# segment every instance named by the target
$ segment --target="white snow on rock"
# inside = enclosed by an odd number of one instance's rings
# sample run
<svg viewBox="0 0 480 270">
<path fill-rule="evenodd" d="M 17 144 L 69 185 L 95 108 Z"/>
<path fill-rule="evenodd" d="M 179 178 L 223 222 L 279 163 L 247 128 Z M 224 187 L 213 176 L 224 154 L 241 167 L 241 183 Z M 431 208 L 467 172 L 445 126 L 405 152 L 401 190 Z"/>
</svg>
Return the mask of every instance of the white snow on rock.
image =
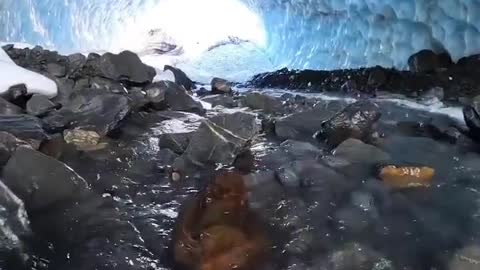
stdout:
<svg viewBox="0 0 480 270">
<path fill-rule="evenodd" d="M 15 64 L 4 50 L 0 48 L 0 94 L 5 93 L 12 86 L 20 84 L 25 84 L 29 93 L 34 94 L 41 94 L 51 98 L 57 96 L 57 86 L 55 82 L 48 78 L 40 74 L 30 71 Z"/>
</svg>

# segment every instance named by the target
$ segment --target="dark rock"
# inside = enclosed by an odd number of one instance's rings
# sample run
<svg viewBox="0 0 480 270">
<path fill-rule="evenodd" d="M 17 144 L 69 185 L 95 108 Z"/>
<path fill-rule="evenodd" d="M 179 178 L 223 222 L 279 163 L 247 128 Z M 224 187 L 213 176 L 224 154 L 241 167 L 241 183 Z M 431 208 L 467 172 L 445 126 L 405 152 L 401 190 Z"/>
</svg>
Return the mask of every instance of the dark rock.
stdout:
<svg viewBox="0 0 480 270">
<path fill-rule="evenodd" d="M 251 140 L 259 134 L 261 127 L 256 114 L 239 109 L 226 109 L 221 111 L 217 114 L 207 118 L 212 122 L 221 127 L 246 140 Z"/>
<path fill-rule="evenodd" d="M 85 181 L 72 170 L 62 163 L 52 158 L 34 150 L 28 147 L 21 146 L 17 149 L 8 162 L 3 171 L 4 182 L 8 187 L 24 201 L 27 210 L 33 210 L 44 209 L 56 203 L 69 200 L 75 197 L 75 194 L 84 193 L 87 189 L 87 185 Z"/>
<path fill-rule="evenodd" d="M 90 86 L 90 88 L 94 89 L 98 89 L 106 91 L 113 93 L 126 93 L 127 91 L 124 86 L 120 83 L 112 80 L 96 76 L 97 77 L 92 77 L 89 82 Z"/>
<path fill-rule="evenodd" d="M 73 80 L 65 78 L 56 78 L 55 81 L 57 85 L 58 91 L 57 96 L 53 98 L 52 99 L 53 102 L 56 102 L 61 104 L 64 105 L 69 102 L 69 97 L 73 94 L 74 90 L 75 83 Z"/>
<path fill-rule="evenodd" d="M 480 62 L 480 54 L 477 54 L 465 57 L 464 57 L 458 60 L 457 64 L 456 65 L 464 69 L 478 69 L 478 66 Z"/>
<path fill-rule="evenodd" d="M 41 121 L 37 118 L 33 116 L 27 115 L 0 115 L 0 131 L 7 132 L 21 139 L 33 144 L 37 146 L 42 141 L 48 138 L 48 136 L 43 129 Z"/>
<path fill-rule="evenodd" d="M 45 96 L 36 94 L 32 96 L 29 100 L 26 105 L 26 112 L 32 115 L 39 116 L 43 115 L 56 108 L 58 106 L 52 102 Z"/>
<path fill-rule="evenodd" d="M 439 66 L 438 56 L 433 51 L 429 50 L 422 50 L 418 52 L 409 57 L 408 62 L 409 67 L 410 71 L 415 72 L 431 72 L 438 68 Z"/>
<path fill-rule="evenodd" d="M 186 90 L 174 83 L 169 81 L 162 81 L 149 85 L 144 91 L 158 91 L 150 89 L 158 88 L 159 99 L 161 97 L 163 92 L 164 92 L 166 102 L 168 106 L 171 110 L 178 111 L 182 111 L 196 113 L 202 115 L 206 112 L 201 103 L 188 94 Z"/>
<path fill-rule="evenodd" d="M 300 140 L 311 139 L 315 132 L 322 128 L 322 123 L 334 114 L 335 112 L 331 110 L 320 107 L 316 107 L 316 108 L 302 112 L 297 113 L 278 119 L 275 124 L 275 134 L 281 139 L 298 139 Z"/>
<path fill-rule="evenodd" d="M 378 88 L 382 86 L 386 83 L 387 79 L 386 74 L 383 68 L 377 66 L 376 68 L 371 71 L 368 78 L 367 85 L 368 85 L 374 88 Z"/>
<path fill-rule="evenodd" d="M 228 108 L 238 107 L 235 101 L 232 96 L 222 95 L 210 95 L 212 96 L 207 96 L 203 98 L 202 97 L 202 101 L 212 104 L 212 107 L 221 106 Z"/>
<path fill-rule="evenodd" d="M 165 120 L 161 122 L 154 128 L 160 132 L 160 134 L 154 134 L 158 136 L 160 149 L 169 149 L 178 154 L 184 153 L 188 146 L 191 138 L 195 133 L 201 123 L 201 118 L 195 115 L 186 113 L 176 112 L 171 113 L 164 113 L 158 114 L 165 118 Z"/>
<path fill-rule="evenodd" d="M 109 53 L 107 53 L 100 57 L 99 62 L 99 68 L 103 77 L 117 81 L 135 85 L 144 85 L 152 82 L 156 73 L 153 67 L 145 65 L 135 53 L 128 51 L 123 51 L 117 55 Z"/>
<path fill-rule="evenodd" d="M 444 53 L 440 53 L 436 56 L 438 56 L 438 61 L 439 67 L 444 68 L 449 68 L 454 64 L 452 59 L 449 53 L 447 52 L 442 52 Z"/>
<path fill-rule="evenodd" d="M 211 90 L 212 94 L 231 94 L 232 92 L 231 83 L 224 79 L 218 78 L 213 78 L 211 82 Z"/>
<path fill-rule="evenodd" d="M 189 91 L 193 89 L 195 89 L 195 85 L 192 80 L 190 80 L 186 74 L 181 70 L 177 68 L 173 67 L 169 65 L 165 65 L 164 67 L 164 71 L 168 70 L 172 72 L 174 75 L 175 79 L 175 83 L 182 86 L 187 90 Z"/>
<path fill-rule="evenodd" d="M 379 163 L 386 162 L 390 159 L 390 155 L 386 153 L 380 149 L 372 145 L 366 144 L 362 141 L 355 139 L 351 138 L 346 140 L 333 150 L 333 153 L 335 157 L 344 159 L 352 163 L 375 164 Z"/>
<path fill-rule="evenodd" d="M 283 103 L 281 100 L 274 97 L 256 92 L 246 94 L 242 101 L 242 105 L 250 108 L 254 110 L 262 110 L 266 113 L 273 114 L 279 114 L 283 112 Z"/>
<path fill-rule="evenodd" d="M 373 125 L 380 119 L 381 115 L 378 105 L 368 101 L 360 101 L 347 106 L 344 110 L 343 110 L 321 124 L 321 127 L 315 136 L 319 141 L 324 141 L 331 146 L 336 146 L 348 138 L 355 138 L 363 140 L 368 138 L 373 132 Z"/>
<path fill-rule="evenodd" d="M 23 113 L 23 109 L 11 103 L 0 97 L 0 114 L 5 115 L 16 115 L 21 114 Z"/>
<path fill-rule="evenodd" d="M 27 100 L 29 95 L 25 84 L 18 84 L 20 85 L 15 85 L 10 87 L 6 92 L 2 94 L 2 97 L 6 100 L 10 102 L 23 108 Z"/>
<path fill-rule="evenodd" d="M 285 151 L 285 155 L 291 156 L 293 160 L 306 159 L 315 159 L 322 155 L 323 153 L 320 149 L 313 145 L 313 144 L 306 142 L 291 140 L 287 140 L 283 142 L 282 142 L 279 148 Z"/>
<path fill-rule="evenodd" d="M 1 166 L 5 165 L 10 157 L 15 151 L 18 147 L 23 145 L 27 146 L 29 145 L 27 142 L 20 140 L 11 134 L 6 132 L 1 131 L 0 134 L 0 166 Z"/>
<path fill-rule="evenodd" d="M 201 87 L 201 88 L 196 91 L 195 90 L 196 95 L 200 97 L 204 96 L 212 94 L 211 93 L 211 91 L 209 91 L 203 87 Z"/>
<path fill-rule="evenodd" d="M 3 264 L 5 258 L 14 254 L 19 257 L 26 256 L 23 252 L 25 246 L 22 240 L 31 237 L 32 233 L 30 229 L 30 225 L 26 211 L 23 203 L 4 183 L 0 181 L 0 255 L 3 259 L 0 259 L 0 267 L 7 267 Z"/>
<path fill-rule="evenodd" d="M 333 193 L 338 192 L 342 192 L 346 186 L 347 180 L 345 176 L 333 170 L 316 160 L 298 160 L 286 165 L 285 165 L 276 171 L 278 179 L 284 186 L 297 187 L 301 187 L 316 191 L 323 191 L 323 189 L 327 188 Z"/>
<path fill-rule="evenodd" d="M 356 234 L 364 232 L 367 230 L 369 225 L 370 225 L 371 221 L 368 216 L 368 213 L 360 208 L 351 206 L 346 206 L 339 209 L 334 213 L 334 218 L 340 230 L 344 233 L 352 233 Z"/>
<path fill-rule="evenodd" d="M 101 136 L 105 135 L 116 127 L 121 120 L 129 113 L 130 109 L 129 101 L 125 96 L 113 94 L 103 94 L 92 90 L 88 90 L 81 93 L 77 93 L 71 102 L 58 111 L 54 112 L 43 119 L 46 125 L 46 128 L 52 131 L 62 131 L 65 129 L 70 129 L 79 128 L 85 130 L 97 132 Z"/>
<path fill-rule="evenodd" d="M 470 131 L 470 133 L 471 137 L 477 140 L 480 140 L 480 116 L 477 110 L 472 106 L 467 106 L 463 108 L 463 114 L 465 122 Z"/>
<path fill-rule="evenodd" d="M 169 149 L 165 148 L 159 150 L 158 155 L 159 165 L 162 166 L 171 166 L 174 162 L 179 156 L 176 153 Z"/>
<path fill-rule="evenodd" d="M 150 103 L 153 108 L 157 110 L 162 110 L 167 109 L 168 105 L 166 101 L 166 96 L 167 88 L 165 87 L 155 87 L 155 85 L 151 85 L 145 89 L 146 97 L 147 102 Z"/>
<path fill-rule="evenodd" d="M 79 78 L 82 74 L 81 74 L 83 66 L 85 65 L 87 61 L 87 57 L 80 53 L 76 53 L 68 56 L 68 60 L 69 64 L 68 69 L 68 77 L 71 78 L 75 79 Z"/>
<path fill-rule="evenodd" d="M 183 155 L 175 161 L 174 169 L 181 172 L 198 167 L 216 167 L 217 164 L 230 165 L 234 162 L 238 154 L 242 153 L 246 148 L 248 144 L 248 141 L 237 136 L 231 132 L 223 128 L 208 120 L 204 120 L 190 140 L 188 147 Z"/>
<path fill-rule="evenodd" d="M 51 75 L 57 77 L 63 77 L 66 75 L 67 71 L 67 70 L 66 66 L 56 63 L 48 63 L 46 66 L 46 71 Z"/>
</svg>

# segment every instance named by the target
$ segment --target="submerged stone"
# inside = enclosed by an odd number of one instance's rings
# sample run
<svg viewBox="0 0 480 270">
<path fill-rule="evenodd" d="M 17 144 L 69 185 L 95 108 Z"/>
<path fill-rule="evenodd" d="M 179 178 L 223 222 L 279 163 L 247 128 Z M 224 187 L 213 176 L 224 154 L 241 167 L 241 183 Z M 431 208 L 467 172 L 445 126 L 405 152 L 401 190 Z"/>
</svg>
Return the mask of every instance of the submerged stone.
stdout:
<svg viewBox="0 0 480 270">
<path fill-rule="evenodd" d="M 373 125 L 380 119 L 381 115 L 379 108 L 377 105 L 369 101 L 359 101 L 348 106 L 328 120 L 322 123 L 321 127 L 315 136 L 319 141 L 324 141 L 331 146 L 336 146 L 348 138 L 354 138 L 362 140 L 367 139 L 373 132 Z"/>
<path fill-rule="evenodd" d="M 379 177 L 388 185 L 394 188 L 405 188 L 426 187 L 430 187 L 433 178 L 435 174 L 435 169 L 428 167 L 398 167 L 393 165 L 391 166 L 387 166 L 380 169 Z"/>
<path fill-rule="evenodd" d="M 231 83 L 224 79 L 218 78 L 213 78 L 211 82 L 211 89 L 212 94 L 231 94 L 232 92 Z"/>
</svg>

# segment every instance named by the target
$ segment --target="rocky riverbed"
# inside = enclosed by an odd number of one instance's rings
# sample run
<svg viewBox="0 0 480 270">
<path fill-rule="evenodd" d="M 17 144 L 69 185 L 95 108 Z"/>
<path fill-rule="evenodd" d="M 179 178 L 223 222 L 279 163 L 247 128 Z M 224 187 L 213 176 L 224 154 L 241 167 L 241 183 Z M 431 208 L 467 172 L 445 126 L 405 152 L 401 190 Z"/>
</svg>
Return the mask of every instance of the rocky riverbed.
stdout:
<svg viewBox="0 0 480 270">
<path fill-rule="evenodd" d="M 0 188 L 0 269 L 76 270 L 105 269 L 179 269 L 183 267 L 206 270 L 249 269 L 347 270 L 354 269 L 433 269 L 460 270 L 480 269 L 480 156 L 479 152 L 480 118 L 477 103 L 478 56 L 455 64 L 441 56 L 424 53 L 411 57 L 411 72 L 375 68 L 345 71 L 281 71 L 258 75 L 244 88 L 216 77 L 210 85 L 195 85 L 182 70 L 167 66 L 176 76 L 176 81 L 154 81 L 155 71 L 130 52 L 65 56 L 39 48 L 23 49 L 5 46 L 5 51 L 18 65 L 47 76 L 57 83 L 59 94 L 54 98 L 26 94 L 25 85 L 15 85 L 0 98 L 0 165 L 2 169 Z M 428 106 L 441 101 L 463 107 L 464 120 L 407 107 L 392 101 L 392 97 L 418 102 Z M 333 99 L 306 92 L 336 92 Z"/>
</svg>

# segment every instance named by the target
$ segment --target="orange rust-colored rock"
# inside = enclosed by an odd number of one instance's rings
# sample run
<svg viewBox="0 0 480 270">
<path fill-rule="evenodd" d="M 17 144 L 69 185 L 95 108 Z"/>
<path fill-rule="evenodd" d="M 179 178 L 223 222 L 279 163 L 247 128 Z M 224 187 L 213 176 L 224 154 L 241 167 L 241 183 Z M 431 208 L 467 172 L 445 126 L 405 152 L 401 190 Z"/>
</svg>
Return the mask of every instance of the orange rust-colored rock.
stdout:
<svg viewBox="0 0 480 270">
<path fill-rule="evenodd" d="M 248 190 L 241 175 L 233 172 L 227 172 L 219 175 L 191 202 L 185 206 L 179 217 L 174 235 L 174 258 L 176 264 L 186 269 L 213 270 L 227 270 L 234 269 L 253 270 L 267 250 L 267 242 L 264 231 L 258 219 L 248 207 Z"/>
<path fill-rule="evenodd" d="M 392 187 L 397 188 L 429 187 L 435 174 L 435 169 L 428 167 L 406 167 L 386 166 L 380 170 L 379 176 L 384 182 Z"/>
</svg>

